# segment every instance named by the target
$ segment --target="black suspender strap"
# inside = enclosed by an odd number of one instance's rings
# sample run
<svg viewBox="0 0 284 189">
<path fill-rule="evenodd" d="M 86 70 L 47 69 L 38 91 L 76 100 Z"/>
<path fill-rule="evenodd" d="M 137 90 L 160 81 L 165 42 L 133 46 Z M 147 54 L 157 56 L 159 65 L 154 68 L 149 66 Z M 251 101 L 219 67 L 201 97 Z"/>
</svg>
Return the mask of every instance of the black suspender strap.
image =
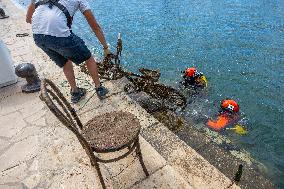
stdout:
<svg viewBox="0 0 284 189">
<path fill-rule="evenodd" d="M 58 4 L 58 0 L 55 2 L 54 1 L 54 5 L 58 7 L 65 15 L 67 19 L 67 25 L 70 29 L 71 28 L 72 22 L 72 18 L 68 11 L 66 7 L 59 3 Z"/>
<path fill-rule="evenodd" d="M 66 16 L 67 22 L 67 26 L 71 29 L 72 22 L 72 18 L 69 12 L 66 7 L 62 5 L 62 4 L 58 2 L 60 0 L 42 0 L 38 1 L 35 5 L 35 10 L 38 6 L 42 5 L 49 4 L 48 7 L 51 8 L 52 8 L 53 4 L 54 5 L 60 9 L 64 14 Z"/>
<path fill-rule="evenodd" d="M 39 7 L 37 6 L 43 5 L 49 3 L 50 0 L 41 0 L 35 3 L 35 9 Z"/>
</svg>

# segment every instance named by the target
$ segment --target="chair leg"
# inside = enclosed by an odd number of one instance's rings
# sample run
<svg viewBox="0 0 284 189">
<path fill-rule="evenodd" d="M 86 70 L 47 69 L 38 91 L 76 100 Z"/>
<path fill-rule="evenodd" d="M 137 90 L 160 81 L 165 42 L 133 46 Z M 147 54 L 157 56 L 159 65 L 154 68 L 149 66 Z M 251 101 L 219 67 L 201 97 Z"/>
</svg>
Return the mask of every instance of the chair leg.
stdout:
<svg viewBox="0 0 284 189">
<path fill-rule="evenodd" d="M 139 140 L 139 137 L 137 140 L 136 154 L 137 154 L 141 165 L 146 176 L 147 178 L 149 175 L 148 171 L 144 163 L 141 151 Z"/>
<path fill-rule="evenodd" d="M 101 172 L 98 162 L 93 163 L 91 164 L 96 168 L 100 181 L 101 184 L 103 189 L 106 189 L 106 186 Z"/>
</svg>

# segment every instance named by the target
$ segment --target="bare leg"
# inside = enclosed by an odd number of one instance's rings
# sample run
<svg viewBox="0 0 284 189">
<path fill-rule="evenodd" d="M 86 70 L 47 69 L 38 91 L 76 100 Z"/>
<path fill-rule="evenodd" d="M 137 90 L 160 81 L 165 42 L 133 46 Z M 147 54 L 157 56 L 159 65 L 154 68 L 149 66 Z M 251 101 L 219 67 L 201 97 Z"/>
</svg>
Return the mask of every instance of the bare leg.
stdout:
<svg viewBox="0 0 284 189">
<path fill-rule="evenodd" d="M 71 90 L 72 91 L 76 91 L 77 89 L 75 78 L 73 66 L 72 62 L 69 59 L 65 65 L 64 64 L 63 71 L 66 77 L 69 84 L 70 84 Z"/>
<path fill-rule="evenodd" d="M 97 64 L 94 58 L 93 57 L 92 55 L 87 61 L 86 59 L 86 65 L 89 72 L 95 84 L 95 85 L 97 89 L 100 85 L 100 82 L 98 73 Z"/>
</svg>

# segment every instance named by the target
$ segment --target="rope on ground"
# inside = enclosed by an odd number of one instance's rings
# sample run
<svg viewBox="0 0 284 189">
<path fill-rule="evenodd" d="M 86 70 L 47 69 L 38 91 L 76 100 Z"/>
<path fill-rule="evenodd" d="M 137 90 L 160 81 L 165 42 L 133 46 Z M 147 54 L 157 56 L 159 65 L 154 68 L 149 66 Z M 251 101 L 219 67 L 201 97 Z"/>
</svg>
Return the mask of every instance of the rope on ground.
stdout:
<svg viewBox="0 0 284 189">
<path fill-rule="evenodd" d="M 30 35 L 27 33 L 19 33 L 15 35 L 17 36 L 15 37 L 25 37 Z"/>
</svg>

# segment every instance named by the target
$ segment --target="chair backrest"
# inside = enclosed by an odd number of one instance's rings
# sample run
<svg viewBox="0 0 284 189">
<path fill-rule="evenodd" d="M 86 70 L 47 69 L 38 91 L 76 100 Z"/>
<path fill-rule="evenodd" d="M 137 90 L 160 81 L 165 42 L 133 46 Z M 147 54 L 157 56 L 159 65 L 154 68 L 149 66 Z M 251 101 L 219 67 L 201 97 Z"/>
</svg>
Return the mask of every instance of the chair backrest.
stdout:
<svg viewBox="0 0 284 189">
<path fill-rule="evenodd" d="M 82 128 L 83 126 L 74 109 L 63 95 L 58 88 L 51 80 L 47 79 L 43 79 L 41 84 L 41 88 L 40 99 L 45 102 L 48 107 L 51 111 L 64 125 L 70 129 L 69 127 L 71 127 L 77 130 Z"/>
<path fill-rule="evenodd" d="M 55 116 L 70 130 L 75 134 L 82 146 L 85 150 L 91 161 L 92 165 L 96 163 L 96 159 L 89 144 L 81 134 L 79 130 L 80 129 L 81 130 L 83 126 L 76 113 L 74 109 L 66 99 L 60 91 L 53 82 L 48 79 L 43 79 L 41 85 L 40 99 L 45 102 L 48 107 Z"/>
</svg>

